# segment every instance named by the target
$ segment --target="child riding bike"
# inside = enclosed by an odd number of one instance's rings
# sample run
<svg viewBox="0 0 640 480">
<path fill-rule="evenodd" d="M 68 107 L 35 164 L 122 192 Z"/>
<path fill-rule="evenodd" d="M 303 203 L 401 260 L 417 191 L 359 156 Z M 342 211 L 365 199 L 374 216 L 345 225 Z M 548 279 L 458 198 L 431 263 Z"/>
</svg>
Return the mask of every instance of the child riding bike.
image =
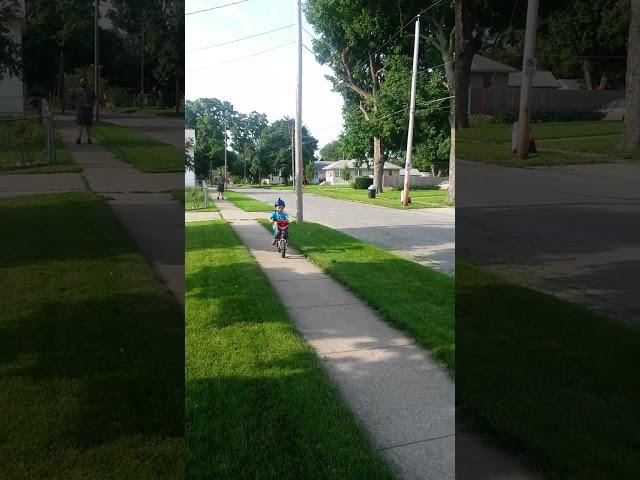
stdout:
<svg viewBox="0 0 640 480">
<path fill-rule="evenodd" d="M 271 214 L 270 219 L 273 226 L 274 237 L 271 245 L 276 245 L 277 240 L 279 237 L 281 228 L 282 228 L 284 235 L 285 240 L 288 240 L 288 225 L 289 218 L 288 214 L 284 212 L 285 202 L 279 197 L 274 203 L 275 211 Z M 285 221 L 287 224 L 285 227 Z"/>
</svg>

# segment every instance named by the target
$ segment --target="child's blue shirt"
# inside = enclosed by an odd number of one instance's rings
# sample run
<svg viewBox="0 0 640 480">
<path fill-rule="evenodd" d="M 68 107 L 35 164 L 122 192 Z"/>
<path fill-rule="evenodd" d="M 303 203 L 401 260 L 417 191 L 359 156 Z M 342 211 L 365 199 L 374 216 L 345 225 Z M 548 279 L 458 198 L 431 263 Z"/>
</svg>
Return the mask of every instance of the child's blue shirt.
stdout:
<svg viewBox="0 0 640 480">
<path fill-rule="evenodd" d="M 280 213 L 276 211 L 275 211 L 271 213 L 270 219 L 273 221 L 279 221 L 284 220 L 288 221 L 289 219 L 288 214 L 284 212 Z"/>
</svg>

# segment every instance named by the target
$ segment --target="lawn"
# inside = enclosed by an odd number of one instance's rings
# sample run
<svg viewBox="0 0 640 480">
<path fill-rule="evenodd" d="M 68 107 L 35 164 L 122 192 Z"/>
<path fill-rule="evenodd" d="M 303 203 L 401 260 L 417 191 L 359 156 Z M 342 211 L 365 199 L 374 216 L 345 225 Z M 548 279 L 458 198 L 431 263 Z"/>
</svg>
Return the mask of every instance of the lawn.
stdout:
<svg viewBox="0 0 640 480">
<path fill-rule="evenodd" d="M 179 479 L 183 471 L 184 427 L 184 344 L 183 311 L 168 291 L 160 284 L 105 201 L 91 192 L 0 199 L 0 222 L 13 228 L 4 229 L 0 241 L 0 376 L 0 452 L 3 479 L 101 479 L 106 478 Z"/>
<path fill-rule="evenodd" d="M 243 210 L 249 212 L 269 212 L 274 210 L 272 206 L 264 202 L 249 197 L 241 193 L 237 192 L 229 191 L 224 192 L 225 199 L 231 201 L 234 205 Z"/>
<path fill-rule="evenodd" d="M 161 142 L 146 136 L 130 128 L 105 122 L 97 122 L 94 127 L 95 136 L 100 142 L 112 151 L 117 158 L 133 165 L 136 169 L 146 172 L 184 172 L 184 153 L 178 148 L 172 145 Z"/>
<path fill-rule="evenodd" d="M 142 108 L 133 106 L 135 107 L 123 107 L 114 109 L 113 112 L 121 113 L 130 114 L 138 116 L 151 116 L 174 117 L 184 117 L 184 111 L 176 112 L 174 107 L 158 107 L 146 106 Z"/>
<path fill-rule="evenodd" d="M 204 202 L 205 198 L 204 193 L 201 188 L 186 187 L 185 190 L 178 190 L 172 191 L 173 197 L 180 201 L 180 202 L 184 207 L 186 211 L 213 212 L 219 211 L 214 202 L 210 197 L 207 209 Z"/>
<path fill-rule="evenodd" d="M 456 389 L 457 413 L 474 430 L 487 435 L 497 444 L 522 456 L 549 480 L 607 479 L 640 478 L 640 375 L 640 330 L 603 318 L 576 305 L 530 289 L 514 285 L 465 262 L 458 262 L 456 270 L 456 308 L 458 365 Z"/>
<path fill-rule="evenodd" d="M 405 331 L 420 344 L 430 351 L 434 357 L 446 367 L 451 374 L 455 374 L 455 328 L 454 279 L 432 269 L 396 256 L 386 251 L 324 226 L 307 222 L 301 226 L 295 223 L 290 226 L 290 243 L 310 260 L 377 310 L 387 321 Z M 264 225 L 269 228 L 268 222 L 262 221 Z"/>
<path fill-rule="evenodd" d="M 268 185 L 246 184 L 239 184 L 237 185 L 233 185 L 233 188 L 239 188 L 237 189 L 248 188 L 256 188 L 270 190 L 286 190 L 290 191 L 293 190 L 293 186 L 281 185 Z"/>
<path fill-rule="evenodd" d="M 332 198 L 400 209 L 406 209 L 429 208 L 446 206 L 448 199 L 448 191 L 438 189 L 426 190 L 410 190 L 410 195 L 412 203 L 405 207 L 400 203 L 400 198 L 401 192 L 396 190 L 389 190 L 376 195 L 376 199 L 371 199 L 367 197 L 367 190 L 354 189 L 348 186 L 310 185 L 304 187 L 304 192 L 311 194 Z"/>
<path fill-rule="evenodd" d="M 390 479 L 394 477 L 331 383 L 313 352 L 296 331 L 265 275 L 228 224 L 220 220 L 186 225 L 186 369 L 186 478 L 201 479 L 304 479 Z"/>
<path fill-rule="evenodd" d="M 456 142 L 457 156 L 462 159 L 502 165 L 512 167 L 546 166 L 575 164 L 604 163 L 627 159 L 640 159 L 640 150 L 623 151 L 616 148 L 623 126 L 622 122 L 608 121 L 592 121 L 590 122 L 556 122 L 532 124 L 532 135 L 535 139 L 539 153 L 531 154 L 529 158 L 519 162 L 510 151 L 510 125 L 486 123 L 475 125 L 470 128 L 459 131 Z"/>
<path fill-rule="evenodd" d="M 62 140 L 60 133 L 56 130 L 55 134 L 56 158 L 56 164 L 51 164 L 16 168 L 14 167 L 8 167 L 9 169 L 5 170 L 0 168 L 0 173 L 4 175 L 13 174 L 36 174 L 81 172 L 82 168 L 77 165 L 72 159 L 66 146 Z"/>
</svg>

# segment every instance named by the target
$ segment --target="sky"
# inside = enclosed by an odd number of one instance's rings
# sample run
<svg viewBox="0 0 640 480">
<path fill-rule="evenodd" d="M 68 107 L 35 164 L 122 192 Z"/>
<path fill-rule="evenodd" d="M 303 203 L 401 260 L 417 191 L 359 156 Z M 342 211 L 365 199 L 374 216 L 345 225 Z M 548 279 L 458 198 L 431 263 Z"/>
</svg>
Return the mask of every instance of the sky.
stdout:
<svg viewBox="0 0 640 480">
<path fill-rule="evenodd" d="M 204 97 L 215 98 L 232 103 L 236 111 L 247 114 L 254 110 L 266 114 L 270 123 L 284 116 L 295 118 L 297 51 L 294 43 L 269 52 L 221 65 L 215 65 L 296 41 L 295 20 L 296 0 L 249 0 L 243 3 L 185 16 L 185 39 L 186 99 L 191 100 Z M 332 70 L 317 63 L 312 53 L 303 48 L 303 77 L 302 122 L 319 142 L 319 148 L 338 137 L 342 129 L 342 98 L 338 93 L 332 92 L 332 84 L 324 78 Z M 239 0 L 185 0 L 185 13 L 235 2 Z M 295 25 L 272 33 L 218 47 L 191 52 L 190 50 L 229 41 L 286 26 L 291 24 Z M 311 37 L 309 33 L 314 34 L 312 27 L 307 23 L 303 12 L 303 44 L 312 49 Z"/>
</svg>

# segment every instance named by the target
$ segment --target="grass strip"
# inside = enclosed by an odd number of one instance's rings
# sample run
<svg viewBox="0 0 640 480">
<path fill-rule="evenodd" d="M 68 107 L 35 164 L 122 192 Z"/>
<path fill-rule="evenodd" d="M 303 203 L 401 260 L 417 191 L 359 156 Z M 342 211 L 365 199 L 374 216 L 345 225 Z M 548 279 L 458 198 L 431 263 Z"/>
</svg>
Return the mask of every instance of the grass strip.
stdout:
<svg viewBox="0 0 640 480">
<path fill-rule="evenodd" d="M 146 172 L 184 172 L 184 153 L 178 148 L 173 145 L 161 142 L 146 136 L 134 129 L 106 122 L 97 122 L 94 126 L 95 136 L 100 142 L 112 151 L 117 158 L 132 165 L 137 169 Z"/>
<path fill-rule="evenodd" d="M 574 122 L 557 122 L 535 123 L 531 123 L 532 135 L 536 140 L 572 137 L 588 137 L 596 135 L 621 134 L 623 127 L 623 123 L 618 121 L 576 121 Z M 457 140 L 475 140 L 489 143 L 500 142 L 505 142 L 510 143 L 511 137 L 511 124 L 484 123 L 482 124 L 473 125 L 469 128 L 460 130 L 457 134 Z"/>
<path fill-rule="evenodd" d="M 456 265 L 456 297 L 457 347 L 460 356 L 456 387 L 457 411 L 473 430 L 489 435 L 497 444 L 523 456 L 549 480 L 640 478 L 640 438 L 638 434 L 640 427 L 640 330 L 596 315 L 577 305 L 531 289 L 514 285 L 469 263 L 458 261 Z"/>
<path fill-rule="evenodd" d="M 290 227 L 290 243 L 313 262 L 379 312 L 387 321 L 405 331 L 420 344 L 430 351 L 435 358 L 444 365 L 451 374 L 455 376 L 455 346 L 454 279 L 435 270 L 401 258 L 384 250 L 322 225 L 306 222 L 302 226 L 294 223 Z M 260 221 L 269 230 L 269 221 Z"/>
<path fill-rule="evenodd" d="M 410 195 L 412 203 L 405 207 L 400 203 L 400 191 L 394 190 L 390 190 L 382 193 L 378 193 L 374 199 L 367 198 L 367 190 L 354 189 L 350 187 L 336 186 L 325 186 L 309 185 L 304 187 L 304 192 L 307 193 L 326 197 L 399 209 L 412 209 L 442 207 L 447 205 L 448 199 L 448 191 L 438 189 L 428 190 L 410 190 Z"/>
<path fill-rule="evenodd" d="M 224 193 L 225 199 L 229 200 L 233 204 L 239 208 L 247 212 L 268 212 L 273 211 L 273 207 L 265 202 L 251 198 L 244 194 L 232 191 L 225 191 Z"/>
<path fill-rule="evenodd" d="M 365 478 L 390 480 L 393 476 L 330 382 L 312 351 L 295 330 L 266 277 L 229 225 L 221 220 L 186 225 L 186 478 L 281 479 L 319 478 L 326 479 Z"/>
<path fill-rule="evenodd" d="M 0 199 L 0 223 L 11 226 L 0 237 L 0 358 L 0 454 L 3 480 L 34 478 L 43 479 L 98 479 L 107 478 L 174 479 L 182 477 L 183 468 L 184 426 L 184 354 L 182 309 L 155 277 L 105 201 L 91 192 Z"/>
<path fill-rule="evenodd" d="M 33 174 L 56 173 L 66 173 L 81 172 L 82 168 L 77 165 L 72 159 L 66 146 L 62 140 L 62 138 L 58 130 L 55 130 L 55 141 L 56 159 L 55 164 L 51 164 L 17 167 L 14 165 L 8 165 L 0 167 L 0 173 L 4 175 L 17 174 Z M 45 158 L 46 156 L 46 151 L 42 151 Z"/>
</svg>

